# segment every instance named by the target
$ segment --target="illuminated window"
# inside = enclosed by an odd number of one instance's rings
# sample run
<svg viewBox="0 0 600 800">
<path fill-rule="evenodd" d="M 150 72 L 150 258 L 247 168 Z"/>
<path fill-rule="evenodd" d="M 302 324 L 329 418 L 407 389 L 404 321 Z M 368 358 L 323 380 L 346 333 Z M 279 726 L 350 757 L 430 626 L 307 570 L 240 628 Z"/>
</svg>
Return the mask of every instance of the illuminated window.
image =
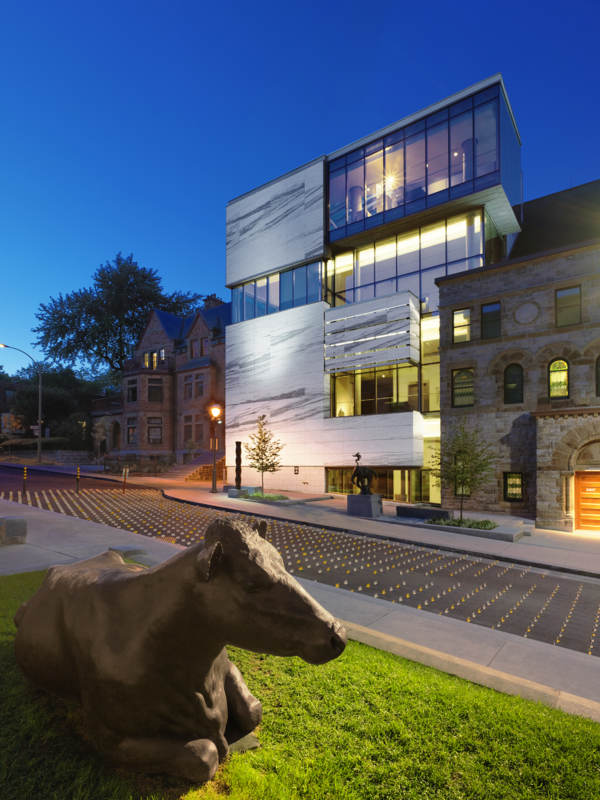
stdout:
<svg viewBox="0 0 600 800">
<path fill-rule="evenodd" d="M 465 407 L 474 405 L 474 368 L 463 368 L 465 369 L 452 370 L 452 407 Z"/>
<path fill-rule="evenodd" d="M 161 362 L 164 362 L 166 359 L 166 354 L 165 349 L 164 347 L 159 350 L 159 358 Z"/>
<path fill-rule="evenodd" d="M 518 364 L 512 364 L 507 366 L 504 372 L 504 403 L 507 404 L 519 403 L 523 402 L 523 368 Z"/>
<path fill-rule="evenodd" d="M 390 365 L 390 366 L 359 370 L 331 375 L 331 417 L 337 417 L 382 414 L 405 411 L 418 410 L 418 368 L 402 365 Z"/>
<path fill-rule="evenodd" d="M 470 309 L 461 309 L 453 311 L 453 342 L 456 343 L 466 342 L 470 341 Z"/>
<path fill-rule="evenodd" d="M 569 368 L 568 364 L 565 360 L 555 359 L 550 364 L 548 368 L 548 392 L 550 398 L 565 398 L 569 396 Z"/>
<path fill-rule="evenodd" d="M 503 472 L 504 500 L 507 501 L 523 501 L 523 487 L 524 489 L 523 473 L 509 472 Z"/>
<path fill-rule="evenodd" d="M 145 368 L 149 368 L 150 364 L 150 352 L 144 352 L 143 357 L 144 366 Z"/>
<path fill-rule="evenodd" d="M 581 290 L 579 286 L 556 290 L 555 294 L 556 326 L 565 326 L 581 323 Z"/>
</svg>

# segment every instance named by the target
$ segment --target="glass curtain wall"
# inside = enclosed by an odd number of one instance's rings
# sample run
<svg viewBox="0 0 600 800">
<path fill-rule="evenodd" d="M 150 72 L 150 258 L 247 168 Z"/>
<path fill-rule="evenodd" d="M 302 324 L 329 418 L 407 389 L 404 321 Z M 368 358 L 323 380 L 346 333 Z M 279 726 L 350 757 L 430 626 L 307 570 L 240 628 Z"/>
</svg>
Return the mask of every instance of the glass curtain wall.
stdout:
<svg viewBox="0 0 600 800">
<path fill-rule="evenodd" d="M 420 210 L 430 205 L 478 190 L 477 179 L 499 171 L 499 89 L 497 85 L 470 97 L 330 162 L 329 167 L 329 231 L 346 234 Z M 384 213 L 386 218 L 371 219 Z"/>
<path fill-rule="evenodd" d="M 483 266 L 483 244 L 481 218 L 481 212 L 473 212 L 421 227 L 403 234 L 377 241 L 350 252 L 340 254 L 327 262 L 327 300 L 332 306 L 360 302 L 378 297 L 409 290 L 427 304 L 428 311 L 435 311 L 438 303 L 438 291 L 435 278 Z"/>
<path fill-rule="evenodd" d="M 358 416 L 417 410 L 419 406 L 418 389 L 418 367 L 409 365 L 392 365 L 388 366 L 338 373 L 331 376 L 331 417 Z"/>
<path fill-rule="evenodd" d="M 301 266 L 294 269 L 276 273 L 233 287 L 232 292 L 232 322 L 238 322 L 277 312 L 283 310 L 316 302 L 322 299 L 322 266 L 320 262 Z"/>
<path fill-rule="evenodd" d="M 429 470 L 409 467 L 392 467 L 376 466 L 370 468 L 374 470 L 375 476 L 371 484 L 371 488 L 374 493 L 379 494 L 385 499 L 408 503 L 427 502 L 434 504 L 440 504 L 440 493 L 435 481 Z M 351 479 L 353 467 L 326 467 L 326 492 L 349 494 L 358 493 L 358 489 L 353 485 Z"/>
</svg>

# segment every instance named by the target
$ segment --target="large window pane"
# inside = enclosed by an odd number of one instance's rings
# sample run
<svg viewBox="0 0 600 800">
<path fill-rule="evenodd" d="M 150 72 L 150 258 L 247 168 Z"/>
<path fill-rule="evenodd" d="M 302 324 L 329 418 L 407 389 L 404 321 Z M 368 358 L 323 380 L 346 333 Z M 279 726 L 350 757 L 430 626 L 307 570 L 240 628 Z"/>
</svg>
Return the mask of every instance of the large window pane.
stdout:
<svg viewBox="0 0 600 800">
<path fill-rule="evenodd" d="M 418 270 L 420 265 L 419 256 L 419 235 L 418 231 L 414 231 L 397 237 L 397 275 L 403 275 Z"/>
<path fill-rule="evenodd" d="M 406 139 L 406 191 L 405 196 L 406 202 L 411 202 L 422 198 L 425 194 L 425 134 L 421 133 Z"/>
<path fill-rule="evenodd" d="M 232 321 L 235 323 L 243 320 L 243 286 L 235 286 L 232 291 Z"/>
<path fill-rule="evenodd" d="M 375 251 L 373 246 L 371 246 L 357 250 L 356 263 L 356 275 L 355 286 L 361 286 L 367 284 L 373 283 L 375 279 L 374 272 Z"/>
<path fill-rule="evenodd" d="M 354 408 L 354 372 L 350 373 L 342 373 L 337 375 L 333 375 L 331 379 L 332 389 L 331 395 L 332 401 L 331 415 L 336 417 L 353 416 L 355 412 Z"/>
<path fill-rule="evenodd" d="M 361 221 L 364 217 L 364 162 L 362 159 L 347 167 L 347 222 L 350 223 Z"/>
<path fill-rule="evenodd" d="M 279 310 L 279 272 L 269 276 L 268 285 L 268 313 L 272 313 Z"/>
<path fill-rule="evenodd" d="M 427 135 L 427 190 L 428 194 L 433 194 L 448 188 L 448 124 L 444 123 L 428 130 Z"/>
<path fill-rule="evenodd" d="M 476 213 L 468 217 L 467 234 L 467 245 L 468 255 L 471 256 L 479 255 L 483 253 L 483 229 L 481 223 L 481 213 Z"/>
<path fill-rule="evenodd" d="M 423 365 L 421 369 L 422 393 L 422 398 L 421 409 L 423 413 L 440 411 L 440 368 L 439 364 L 431 364 L 429 365 Z"/>
<path fill-rule="evenodd" d="M 556 326 L 563 326 L 581 323 L 581 291 L 579 286 L 556 290 Z"/>
<path fill-rule="evenodd" d="M 497 100 L 491 102 L 475 108 L 474 113 L 475 147 L 475 173 L 476 177 L 490 173 L 498 169 L 497 141 Z"/>
<path fill-rule="evenodd" d="M 375 248 L 376 274 L 376 280 L 381 281 L 395 277 L 396 273 L 396 238 L 385 240 L 376 243 Z"/>
<path fill-rule="evenodd" d="M 446 234 L 445 229 L 445 222 L 423 227 L 421 230 L 421 267 L 423 269 L 445 263 L 446 259 L 446 255 L 445 238 Z"/>
<path fill-rule="evenodd" d="M 394 208 L 402 204 L 404 199 L 404 141 L 393 144 L 385 147 L 385 205 L 386 209 Z"/>
<path fill-rule="evenodd" d="M 280 309 L 284 310 L 292 307 L 293 303 L 293 278 L 292 271 L 288 271 L 280 273 Z"/>
<path fill-rule="evenodd" d="M 395 399 L 395 410 L 400 411 L 418 410 L 418 367 L 400 366 L 397 371 L 397 383 Z"/>
<path fill-rule="evenodd" d="M 394 395 L 394 377 L 395 369 L 391 367 L 384 367 L 376 370 L 376 413 L 380 414 L 384 413 L 388 413 L 394 409 L 392 407 Z"/>
<path fill-rule="evenodd" d="M 472 111 L 463 114 L 452 119 L 450 125 L 450 161 L 451 185 L 454 186 L 472 179 L 473 175 L 473 128 Z"/>
<path fill-rule="evenodd" d="M 254 318 L 255 314 L 255 282 L 253 281 L 244 285 L 244 319 L 248 320 Z"/>
<path fill-rule="evenodd" d="M 467 258 L 469 254 L 468 252 L 467 231 L 467 217 L 463 216 L 448 219 L 447 224 L 447 259 L 449 263 L 461 259 Z"/>
<path fill-rule="evenodd" d="M 371 216 L 383 212 L 383 150 L 380 150 L 367 156 L 365 160 L 365 182 L 366 204 L 366 217 Z"/>
<path fill-rule="evenodd" d="M 309 303 L 316 302 L 322 299 L 320 269 L 320 263 L 316 262 L 307 266 L 307 302 Z"/>
<path fill-rule="evenodd" d="M 428 312 L 433 312 L 437 310 L 439 303 L 439 290 L 435 282 L 436 278 L 445 276 L 446 271 L 444 266 L 423 271 L 421 274 L 421 299 L 426 305 L 425 310 Z"/>
<path fill-rule="evenodd" d="M 375 374 L 374 370 L 364 370 L 358 376 L 359 380 L 357 388 L 360 399 L 360 411 L 361 415 L 370 415 L 376 413 L 376 393 Z"/>
<path fill-rule="evenodd" d="M 257 279 L 256 284 L 256 318 L 266 314 L 267 304 L 267 281 L 266 277 L 261 279 Z"/>
<path fill-rule="evenodd" d="M 330 174 L 329 191 L 329 211 L 330 221 L 329 226 L 331 230 L 344 226 L 346 222 L 346 174 L 344 169 L 342 171 Z"/>
<path fill-rule="evenodd" d="M 353 252 L 345 253 L 335 257 L 335 294 L 342 294 L 353 288 Z"/>
<path fill-rule="evenodd" d="M 453 312 L 453 343 L 470 342 L 470 318 L 471 314 L 470 309 L 460 309 Z"/>
<path fill-rule="evenodd" d="M 305 305 L 307 301 L 307 273 L 306 266 L 296 268 L 292 271 L 293 275 L 293 288 L 294 306 L 298 306 Z"/>
</svg>

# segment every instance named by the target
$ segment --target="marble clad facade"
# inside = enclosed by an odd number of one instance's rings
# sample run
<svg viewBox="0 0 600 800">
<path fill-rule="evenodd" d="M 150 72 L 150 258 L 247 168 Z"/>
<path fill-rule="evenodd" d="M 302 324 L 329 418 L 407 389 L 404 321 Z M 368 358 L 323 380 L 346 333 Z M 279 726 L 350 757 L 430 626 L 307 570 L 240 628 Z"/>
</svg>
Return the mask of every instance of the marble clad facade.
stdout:
<svg viewBox="0 0 600 800">
<path fill-rule="evenodd" d="M 281 471 L 265 475 L 265 488 L 314 492 L 347 491 L 355 451 L 377 472 L 376 490 L 395 500 L 440 502 L 429 470 L 440 439 L 438 294 L 435 278 L 478 268 L 503 256 L 520 227 L 513 206 L 520 201 L 520 139 L 501 76 L 496 75 L 333 153 L 318 158 L 229 202 L 226 213 L 227 239 L 226 283 L 232 290 L 232 324 L 226 328 L 226 461 L 228 482 L 233 482 L 236 441 L 247 442 L 259 415 L 266 414 L 268 426 L 283 444 Z M 242 483 L 257 485 L 261 477 L 248 466 L 244 451 Z"/>
</svg>

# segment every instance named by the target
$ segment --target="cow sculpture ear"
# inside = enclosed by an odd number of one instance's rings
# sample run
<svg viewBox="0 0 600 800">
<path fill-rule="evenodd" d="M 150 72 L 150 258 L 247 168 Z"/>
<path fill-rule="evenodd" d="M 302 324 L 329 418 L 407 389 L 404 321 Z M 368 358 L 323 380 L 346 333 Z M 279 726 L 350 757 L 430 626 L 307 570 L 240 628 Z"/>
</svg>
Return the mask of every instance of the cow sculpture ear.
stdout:
<svg viewBox="0 0 600 800">
<path fill-rule="evenodd" d="M 263 520 L 253 523 L 253 527 L 256 532 L 263 538 L 265 538 L 267 530 L 267 525 L 266 521 Z"/>
<path fill-rule="evenodd" d="M 196 564 L 197 573 L 200 579 L 206 582 L 210 581 L 213 577 L 223 554 L 222 543 L 218 541 L 210 548 L 204 548 L 197 557 Z"/>
</svg>

